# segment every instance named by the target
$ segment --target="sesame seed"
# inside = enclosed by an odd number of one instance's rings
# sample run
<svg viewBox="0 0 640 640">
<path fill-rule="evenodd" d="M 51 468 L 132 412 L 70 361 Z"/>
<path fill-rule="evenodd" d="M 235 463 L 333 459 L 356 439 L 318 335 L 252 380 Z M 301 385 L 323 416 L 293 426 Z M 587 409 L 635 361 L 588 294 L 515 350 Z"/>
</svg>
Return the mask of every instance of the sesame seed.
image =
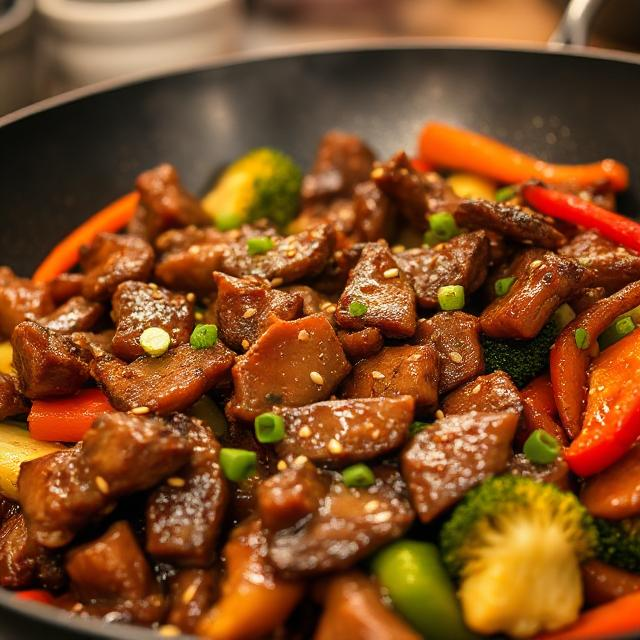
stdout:
<svg viewBox="0 0 640 640">
<path fill-rule="evenodd" d="M 298 434 L 299 437 L 305 439 L 311 437 L 312 433 L 310 428 L 309 427 L 305 425 L 299 429 Z"/>
<path fill-rule="evenodd" d="M 535 269 L 539 267 L 543 264 L 542 261 L 542 260 L 537 259 L 539 260 L 534 260 L 530 263 L 530 267 L 531 269 Z"/>
<path fill-rule="evenodd" d="M 191 302 L 195 302 L 196 298 L 196 297 L 195 293 L 191 292 L 190 292 L 185 295 L 187 301 L 193 303 Z"/>
<path fill-rule="evenodd" d="M 421 359 L 422 355 L 419 353 L 413 353 L 408 359 L 409 362 L 415 362 Z"/>
<path fill-rule="evenodd" d="M 374 379 L 383 379 L 386 377 L 385 376 L 382 372 L 375 370 L 371 372 L 371 374 Z"/>
<path fill-rule="evenodd" d="M 158 631 L 159 635 L 166 637 L 174 636 L 178 636 L 182 633 L 179 627 L 175 625 L 170 624 L 166 624 L 159 627 Z"/>
<path fill-rule="evenodd" d="M 324 311 L 327 313 L 334 313 L 336 310 L 336 306 L 332 304 L 331 304 L 325 308 Z"/>
<path fill-rule="evenodd" d="M 244 319 L 248 319 L 252 317 L 257 314 L 257 309 L 255 308 L 249 308 L 244 312 L 243 317 Z"/>
<path fill-rule="evenodd" d="M 382 167 L 376 167 L 371 173 L 370 175 L 373 180 L 378 179 L 384 176 L 384 168 Z"/>
<path fill-rule="evenodd" d="M 243 339 L 241 343 L 241 345 L 244 350 L 248 350 L 250 346 L 250 344 L 248 340 L 247 339 Z"/>
<path fill-rule="evenodd" d="M 288 467 L 287 463 L 283 460 L 279 460 L 277 464 L 277 468 L 279 471 L 283 471 L 288 468 Z"/>
<path fill-rule="evenodd" d="M 380 436 L 381 434 L 380 429 L 376 429 L 371 433 L 371 437 L 373 440 L 377 440 Z"/>
<path fill-rule="evenodd" d="M 442 410 L 437 410 L 435 413 L 435 417 L 438 419 L 442 419 L 444 418 L 444 414 Z"/>
<path fill-rule="evenodd" d="M 169 477 L 166 482 L 169 486 L 177 488 L 180 488 L 185 486 L 186 482 L 183 478 L 179 477 Z"/>
<path fill-rule="evenodd" d="M 196 311 L 194 315 L 195 320 L 197 321 L 201 321 L 203 318 L 204 317 L 202 312 L 198 311 Z"/>
<path fill-rule="evenodd" d="M 449 353 L 449 358 L 455 363 L 460 363 L 463 361 L 463 357 L 460 353 L 456 351 L 453 351 Z"/>
<path fill-rule="evenodd" d="M 472 390 L 471 393 L 474 394 L 478 394 L 481 390 L 481 384 L 477 384 Z"/>
<path fill-rule="evenodd" d="M 324 385 L 324 380 L 322 376 L 319 372 L 315 371 L 311 371 L 309 375 L 311 380 L 316 384 L 320 385 Z"/>
<path fill-rule="evenodd" d="M 326 310 L 328 307 L 332 306 L 332 303 L 328 301 L 326 301 L 320 305 L 320 309 L 322 310 Z"/>
<path fill-rule="evenodd" d="M 298 340 L 303 341 L 308 341 L 310 337 L 308 331 L 303 329 L 298 334 Z"/>
<path fill-rule="evenodd" d="M 183 593 L 181 598 L 183 603 L 187 604 L 192 601 L 196 594 L 197 593 L 198 585 L 194 583 L 188 586 Z"/>
<path fill-rule="evenodd" d="M 130 412 L 135 415 L 144 415 L 149 413 L 151 409 L 147 406 L 137 406 L 139 407 L 132 408 Z"/>
<path fill-rule="evenodd" d="M 83 610 L 83 606 L 82 603 L 78 603 L 80 602 L 76 603 L 71 607 L 71 610 L 76 613 L 80 612 Z"/>
<path fill-rule="evenodd" d="M 389 511 L 385 511 L 378 513 L 373 516 L 372 521 L 375 523 L 381 523 L 389 521 L 392 517 L 392 513 Z"/>
<path fill-rule="evenodd" d="M 391 279 L 399 276 L 399 269 L 397 268 L 391 268 L 384 271 L 383 275 L 385 279 Z"/>
<path fill-rule="evenodd" d="M 307 456 L 303 455 L 298 455 L 293 461 L 293 465 L 297 467 L 301 467 L 306 464 L 308 460 Z"/>
<path fill-rule="evenodd" d="M 158 285 L 155 283 L 149 283 L 149 287 L 153 290 L 157 290 L 158 289 Z"/>
<path fill-rule="evenodd" d="M 101 476 L 96 476 L 95 480 L 95 484 L 98 489 L 101 493 L 105 495 L 109 493 L 109 485 L 107 481 Z"/>
<path fill-rule="evenodd" d="M 579 264 L 583 266 L 588 266 L 590 263 L 590 259 L 587 257 L 586 257 L 582 256 L 584 257 L 579 257 L 578 260 Z"/>
<path fill-rule="evenodd" d="M 287 256 L 289 257 L 293 257 L 295 256 L 297 252 L 295 249 L 290 249 L 292 250 L 287 251 Z"/>
<path fill-rule="evenodd" d="M 273 278 L 270 283 L 272 287 L 277 287 L 283 284 L 284 280 L 280 277 L 275 277 L 277 278 Z"/>
<path fill-rule="evenodd" d="M 154 290 L 151 295 L 152 298 L 156 300 L 160 300 L 164 298 L 163 293 L 158 290 Z"/>
<path fill-rule="evenodd" d="M 367 513 L 371 513 L 377 510 L 380 506 L 380 502 L 377 500 L 371 500 L 364 505 L 364 511 Z"/>
<path fill-rule="evenodd" d="M 335 454 L 339 454 L 343 452 L 344 448 L 340 442 L 333 437 L 328 443 L 327 447 L 330 453 Z"/>
<path fill-rule="evenodd" d="M 394 254 L 398 254 L 403 252 L 405 250 L 405 246 L 400 244 L 399 245 L 395 245 L 391 248 L 391 252 Z"/>
</svg>

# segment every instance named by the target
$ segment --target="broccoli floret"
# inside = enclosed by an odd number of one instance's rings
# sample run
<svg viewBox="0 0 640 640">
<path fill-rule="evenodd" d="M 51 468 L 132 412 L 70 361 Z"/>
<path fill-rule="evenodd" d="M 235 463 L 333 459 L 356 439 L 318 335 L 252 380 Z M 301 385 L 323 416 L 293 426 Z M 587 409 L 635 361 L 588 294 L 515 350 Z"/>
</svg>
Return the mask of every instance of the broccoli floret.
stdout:
<svg viewBox="0 0 640 640">
<path fill-rule="evenodd" d="M 485 365 L 487 373 L 500 370 L 506 372 L 512 379 L 518 388 L 522 388 L 530 381 L 541 373 L 547 368 L 549 360 L 549 350 L 553 344 L 557 335 L 556 322 L 550 321 L 542 329 L 533 340 L 500 340 L 483 336 L 482 345 L 484 349 Z"/>
<path fill-rule="evenodd" d="M 596 525 L 599 536 L 598 557 L 605 562 L 632 572 L 640 572 L 640 518 L 630 518 L 625 520 L 613 521 L 602 519 L 596 519 Z"/>
<path fill-rule="evenodd" d="M 267 218 L 280 227 L 287 225 L 297 212 L 302 174 L 301 170 L 289 156 L 277 150 L 269 148 L 259 148 L 251 151 L 235 161 L 226 169 L 214 187 L 205 197 L 202 202 L 204 208 L 212 217 L 217 227 L 223 230 L 236 228 L 245 223 L 254 221 L 260 218 Z"/>
<path fill-rule="evenodd" d="M 582 583 L 578 562 L 593 554 L 597 541 L 597 534 L 593 520 L 574 494 L 562 491 L 553 485 L 518 476 L 501 476 L 486 480 L 478 487 L 470 491 L 442 528 L 441 545 L 444 562 L 453 576 L 460 579 L 459 594 L 466 624 L 474 631 L 489 634 L 502 632 L 514 637 L 526 637 L 545 630 L 553 630 L 576 620 L 582 605 Z"/>
</svg>

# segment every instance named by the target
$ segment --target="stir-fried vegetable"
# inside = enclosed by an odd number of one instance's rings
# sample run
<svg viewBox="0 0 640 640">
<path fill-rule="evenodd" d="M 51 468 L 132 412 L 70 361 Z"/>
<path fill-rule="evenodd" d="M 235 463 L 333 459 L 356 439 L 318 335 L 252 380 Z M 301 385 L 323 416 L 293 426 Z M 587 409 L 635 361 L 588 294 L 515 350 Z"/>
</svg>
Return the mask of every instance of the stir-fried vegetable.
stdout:
<svg viewBox="0 0 640 640">
<path fill-rule="evenodd" d="M 447 179 L 447 183 L 453 190 L 456 195 L 462 198 L 478 198 L 490 200 L 494 199 L 495 193 L 495 183 L 476 174 L 470 173 L 453 173 Z"/>
<path fill-rule="evenodd" d="M 606 520 L 598 517 L 595 521 L 599 536 L 598 551 L 598 557 L 609 564 L 634 572 L 640 572 L 640 518 L 632 518 L 620 520 Z"/>
</svg>

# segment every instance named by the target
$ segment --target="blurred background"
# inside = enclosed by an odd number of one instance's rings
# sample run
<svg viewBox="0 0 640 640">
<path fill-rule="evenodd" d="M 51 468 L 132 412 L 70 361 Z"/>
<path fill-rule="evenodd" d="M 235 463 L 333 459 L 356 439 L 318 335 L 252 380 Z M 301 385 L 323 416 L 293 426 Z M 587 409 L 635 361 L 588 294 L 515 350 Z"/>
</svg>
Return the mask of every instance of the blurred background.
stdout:
<svg viewBox="0 0 640 640">
<path fill-rule="evenodd" d="M 556 28 L 568 2 L 561 0 L 0 0 L 0 114 L 7 113 L 37 100 L 88 84 L 121 76 L 211 60 L 225 54 L 254 52 L 323 43 L 381 38 L 420 37 L 451 37 L 499 42 L 546 43 Z M 600 0 L 589 43 L 599 47 L 640 52 L 640 0 Z"/>
</svg>

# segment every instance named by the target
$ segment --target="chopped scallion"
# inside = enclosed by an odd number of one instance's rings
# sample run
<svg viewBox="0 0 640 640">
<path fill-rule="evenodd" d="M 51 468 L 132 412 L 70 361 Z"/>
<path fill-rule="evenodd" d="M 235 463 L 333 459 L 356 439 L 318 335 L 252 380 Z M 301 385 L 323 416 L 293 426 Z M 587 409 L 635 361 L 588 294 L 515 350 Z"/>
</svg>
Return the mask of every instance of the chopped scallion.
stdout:
<svg viewBox="0 0 640 640">
<path fill-rule="evenodd" d="M 140 336 L 139 341 L 141 347 L 147 354 L 153 357 L 157 357 L 162 355 L 167 352 L 171 342 L 171 338 L 168 332 L 161 328 L 151 327 L 144 330 Z"/>
<path fill-rule="evenodd" d="M 494 284 L 494 289 L 497 296 L 500 297 L 504 296 L 508 293 L 515 282 L 516 278 L 512 276 L 498 279 Z"/>
<path fill-rule="evenodd" d="M 367 310 L 367 306 L 363 302 L 357 301 L 352 301 L 349 305 L 349 315 L 353 317 L 360 317 L 366 314 Z"/>
<path fill-rule="evenodd" d="M 260 443 L 267 444 L 278 442 L 284 438 L 285 432 L 284 421 L 282 417 L 273 413 L 263 413 L 255 418 L 254 423 L 256 438 Z"/>
<path fill-rule="evenodd" d="M 375 483 L 375 477 L 371 469 L 366 464 L 359 463 L 345 468 L 342 472 L 343 481 L 346 486 L 353 487 L 368 487 Z"/>
<path fill-rule="evenodd" d="M 459 285 L 448 285 L 438 288 L 437 295 L 439 304 L 442 310 L 447 311 L 458 310 L 463 308 L 465 304 L 465 291 L 463 286 Z"/>
<path fill-rule="evenodd" d="M 515 186 L 510 185 L 501 188 L 497 190 L 494 197 L 496 202 L 505 202 L 512 199 L 516 195 L 517 191 Z"/>
<path fill-rule="evenodd" d="M 552 319 L 555 324 L 556 328 L 558 332 L 562 331 L 576 316 L 575 312 L 569 304 L 564 303 L 553 313 Z"/>
<path fill-rule="evenodd" d="M 227 448 L 220 449 L 220 465 L 225 476 L 230 480 L 234 482 L 240 482 L 245 480 L 253 474 L 257 465 L 257 456 L 255 452 L 243 449 Z"/>
<path fill-rule="evenodd" d="M 255 255 L 265 253 L 273 248 L 273 241 L 271 237 L 267 236 L 255 236 L 247 239 L 247 247 L 249 255 Z"/>
<path fill-rule="evenodd" d="M 615 320 L 610 326 L 605 329 L 598 339 L 600 349 L 604 349 L 618 341 L 633 331 L 636 327 L 634 320 L 629 316 L 624 316 Z"/>
<path fill-rule="evenodd" d="M 523 447 L 523 451 L 526 457 L 532 462 L 536 464 L 548 464 L 556 460 L 561 450 L 561 444 L 551 435 L 542 429 L 537 429 L 530 434 Z"/>
<path fill-rule="evenodd" d="M 441 242 L 450 240 L 452 238 L 459 235 L 460 231 L 454 217 L 451 213 L 445 211 L 441 211 L 430 215 L 428 219 L 431 231 Z"/>
<path fill-rule="evenodd" d="M 580 327 L 575 330 L 574 335 L 576 346 L 581 349 L 588 349 L 590 345 L 590 337 L 587 330 L 582 327 Z"/>
<path fill-rule="evenodd" d="M 198 324 L 191 334 L 190 341 L 191 346 L 196 349 L 209 348 L 215 346 L 218 336 L 218 330 L 216 325 L 212 324 Z"/>
</svg>

